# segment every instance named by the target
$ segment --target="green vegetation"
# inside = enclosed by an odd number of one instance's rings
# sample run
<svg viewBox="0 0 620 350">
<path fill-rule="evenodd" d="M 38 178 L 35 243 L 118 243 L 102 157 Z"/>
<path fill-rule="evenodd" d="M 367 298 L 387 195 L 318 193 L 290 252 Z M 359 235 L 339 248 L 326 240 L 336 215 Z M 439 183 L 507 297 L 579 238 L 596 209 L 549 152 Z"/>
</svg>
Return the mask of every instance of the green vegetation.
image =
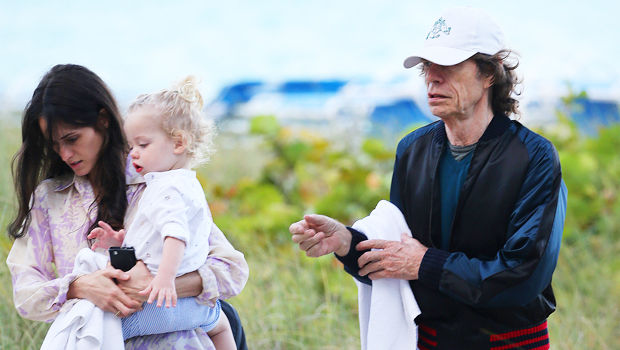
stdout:
<svg viewBox="0 0 620 350">
<path fill-rule="evenodd" d="M 335 217 L 348 224 L 368 214 L 380 199 L 388 198 L 394 150 L 385 148 L 379 140 L 367 140 L 357 153 L 335 147 L 335 143 L 307 133 L 295 133 L 279 126 L 274 117 L 257 117 L 252 124 L 253 140 L 259 140 L 258 147 L 220 149 L 210 164 L 198 171 L 216 222 L 235 246 L 245 254 L 250 266 L 250 278 L 245 290 L 230 301 L 240 313 L 251 349 L 359 349 L 357 310 L 357 288 L 332 255 L 316 259 L 307 258 L 290 240 L 287 226 L 301 218 L 304 213 L 317 212 Z M 569 191 L 568 211 L 562 250 L 553 282 L 559 308 L 549 319 L 552 349 L 614 349 L 620 342 L 620 187 L 620 126 L 603 129 L 596 138 L 583 138 L 567 119 L 560 115 L 561 125 L 544 133 L 557 147 L 563 167 L 563 175 Z M 1 293 L 0 312 L 0 349 L 38 349 L 47 329 L 46 325 L 21 319 L 13 309 L 10 278 L 5 264 L 0 264 Z M 5 228 L 13 208 L 9 163 L 19 144 L 19 133 L 5 128 L 0 143 L 0 179 L 4 180 L 0 189 L 1 223 Z M 11 243 L 5 236 L 0 241 L 0 259 L 5 260 Z M 227 141 L 224 134 L 217 144 Z"/>
</svg>

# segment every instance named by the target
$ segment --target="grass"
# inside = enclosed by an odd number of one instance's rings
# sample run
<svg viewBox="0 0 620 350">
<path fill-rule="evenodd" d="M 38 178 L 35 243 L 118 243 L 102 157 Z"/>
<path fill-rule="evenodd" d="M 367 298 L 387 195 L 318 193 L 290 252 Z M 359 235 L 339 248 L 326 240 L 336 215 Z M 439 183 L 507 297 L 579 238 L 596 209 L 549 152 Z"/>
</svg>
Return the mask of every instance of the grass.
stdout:
<svg viewBox="0 0 620 350">
<path fill-rule="evenodd" d="M 331 257 L 325 257 L 315 260 L 311 260 L 291 246 L 247 252 L 246 254 L 251 270 L 250 279 L 245 291 L 231 301 L 238 310 L 244 325 L 248 341 L 252 349 L 359 349 L 359 333 L 357 327 L 356 287 L 353 282 Z"/>
<path fill-rule="evenodd" d="M 620 242 L 612 237 L 618 237 L 618 231 L 613 235 L 609 235 L 592 237 L 584 236 L 576 242 L 562 247 L 553 283 L 558 306 L 557 310 L 549 319 L 551 341 L 555 349 L 595 349 L 608 350 L 617 349 L 620 342 L 620 255 Z"/>
<path fill-rule="evenodd" d="M 5 263 L 7 251 L 7 246 L 10 241 L 5 236 L 0 239 L 1 246 L 0 251 L 0 259 L 2 262 L 0 269 L 0 349 L 18 349 L 22 350 L 39 349 L 47 331 L 50 325 L 44 323 L 31 321 L 20 317 L 14 307 L 12 300 L 12 291 L 11 276 Z M 3 225 L 6 226 L 6 221 L 2 221 Z"/>
<path fill-rule="evenodd" d="M 244 252 L 250 267 L 250 278 L 244 292 L 229 301 L 239 310 L 250 349 L 359 349 L 359 333 L 357 317 L 357 291 L 352 279 L 343 270 L 339 263 L 331 256 L 314 259 L 308 258 L 292 243 L 272 244 L 266 237 L 256 236 L 254 232 L 225 232 L 236 248 Z M 549 318 L 551 349 L 616 349 L 620 343 L 620 244 L 616 225 L 603 234 L 595 235 L 584 231 L 578 240 L 563 245 L 554 278 L 553 285 L 559 309 Z M 49 325 L 22 319 L 15 310 L 12 301 L 11 277 L 4 262 L 12 242 L 3 235 L 0 242 L 0 349 L 38 349 Z M 19 133 L 0 128 L 5 136 L 0 140 L 0 223 L 5 228 L 14 210 L 9 163 L 19 144 Z M 240 177 L 252 170 L 248 164 L 243 165 L 243 171 L 239 171 L 239 164 L 248 158 L 232 149 L 223 149 L 207 167 L 210 181 L 231 181 L 224 173 Z M 267 237 L 289 234 L 283 231 Z"/>
</svg>

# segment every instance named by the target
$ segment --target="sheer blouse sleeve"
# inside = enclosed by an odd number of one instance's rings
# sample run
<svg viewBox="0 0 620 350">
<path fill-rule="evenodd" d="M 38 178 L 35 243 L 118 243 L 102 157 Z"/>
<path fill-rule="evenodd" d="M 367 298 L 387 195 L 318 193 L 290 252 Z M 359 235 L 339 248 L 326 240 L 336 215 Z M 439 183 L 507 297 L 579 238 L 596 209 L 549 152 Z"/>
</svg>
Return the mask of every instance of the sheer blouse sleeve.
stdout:
<svg viewBox="0 0 620 350">
<path fill-rule="evenodd" d="M 203 282 L 203 292 L 196 298 L 199 303 L 213 306 L 216 299 L 225 299 L 233 297 L 239 294 L 244 287 L 248 279 L 249 273 L 248 265 L 242 253 L 238 251 L 231 245 L 222 232 L 214 223 L 209 238 L 210 251 L 206 263 L 198 270 Z"/>
<path fill-rule="evenodd" d="M 12 275 L 13 289 L 13 297 L 16 309 L 22 317 L 38 321 L 50 322 L 54 320 L 58 312 L 66 301 L 69 284 L 80 276 L 70 273 L 58 278 L 54 261 L 54 249 L 50 229 L 50 223 L 48 213 L 45 205 L 47 193 L 40 186 L 35 193 L 33 205 L 31 212 L 31 221 L 23 237 L 16 239 L 7 258 L 7 264 Z"/>
</svg>

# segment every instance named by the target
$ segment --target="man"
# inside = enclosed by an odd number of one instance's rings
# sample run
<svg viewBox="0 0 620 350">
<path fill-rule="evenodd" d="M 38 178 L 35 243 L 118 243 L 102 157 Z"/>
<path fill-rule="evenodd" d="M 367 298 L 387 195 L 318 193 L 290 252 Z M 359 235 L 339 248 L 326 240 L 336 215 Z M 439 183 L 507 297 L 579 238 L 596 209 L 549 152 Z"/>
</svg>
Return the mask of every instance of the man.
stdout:
<svg viewBox="0 0 620 350">
<path fill-rule="evenodd" d="M 551 143 L 507 116 L 517 113 L 518 102 L 511 97 L 518 82 L 514 70 L 518 64 L 510 65 L 501 30 L 484 11 L 469 7 L 449 9 L 435 22 L 420 53 L 405 59 L 406 69 L 421 64 L 421 71 L 426 83 L 430 111 L 441 120 L 409 133 L 398 145 L 389 200 L 400 209 L 414 238 L 402 234 L 402 241 L 368 240 L 366 235 L 325 216 L 307 214 L 303 220 L 291 225 L 292 238 L 308 256 L 315 257 L 334 252 L 353 276 L 363 282 L 386 278 L 408 280 L 422 313 L 417 317 L 419 349 L 549 349 L 546 318 L 555 310 L 555 300 L 551 286 L 551 277 L 557 263 L 566 208 L 566 188 L 562 180 L 558 154 Z"/>
</svg>

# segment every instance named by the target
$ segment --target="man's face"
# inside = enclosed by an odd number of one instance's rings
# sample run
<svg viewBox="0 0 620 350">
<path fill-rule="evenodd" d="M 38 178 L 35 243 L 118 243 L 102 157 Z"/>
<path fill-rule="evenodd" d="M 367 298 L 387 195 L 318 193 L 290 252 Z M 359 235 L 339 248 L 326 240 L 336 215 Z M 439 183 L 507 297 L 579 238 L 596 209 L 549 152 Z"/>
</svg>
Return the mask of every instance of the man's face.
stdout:
<svg viewBox="0 0 620 350">
<path fill-rule="evenodd" d="M 476 64 L 473 60 L 469 59 L 456 65 L 450 66 L 443 66 L 432 63 L 428 61 L 423 61 L 423 74 L 427 88 L 427 100 L 432 114 L 444 120 L 452 118 L 461 119 L 465 119 L 484 112 L 484 108 L 488 107 L 488 89 L 491 85 L 491 77 L 479 77 L 479 72 Z"/>
</svg>

